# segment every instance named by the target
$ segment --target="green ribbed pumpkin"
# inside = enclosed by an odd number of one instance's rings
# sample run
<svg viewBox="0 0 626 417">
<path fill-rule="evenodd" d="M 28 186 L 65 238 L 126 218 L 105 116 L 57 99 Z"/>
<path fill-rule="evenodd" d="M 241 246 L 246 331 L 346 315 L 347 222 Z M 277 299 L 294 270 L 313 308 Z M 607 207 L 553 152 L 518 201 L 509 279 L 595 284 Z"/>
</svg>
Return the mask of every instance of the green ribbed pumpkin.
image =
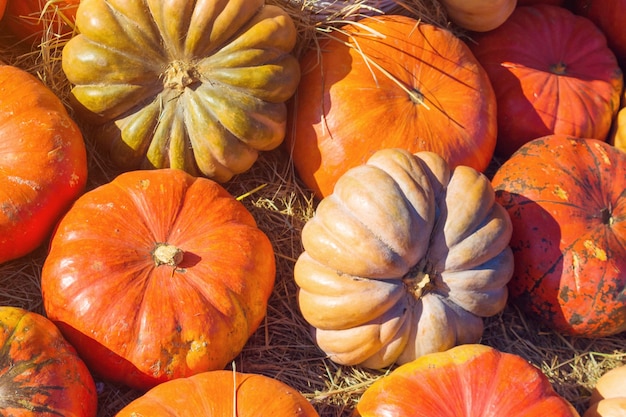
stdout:
<svg viewBox="0 0 626 417">
<path fill-rule="evenodd" d="M 201 175 L 222 182 L 250 168 L 261 151 L 275 149 L 284 139 L 287 115 L 286 100 L 294 93 L 300 78 L 299 62 L 291 53 L 296 41 L 296 28 L 290 16 L 279 6 L 265 5 L 263 0 L 105 0 L 83 0 L 77 10 L 76 25 L 80 33 L 69 41 L 63 49 L 63 70 L 73 86 L 71 93 L 72 106 L 83 121 L 98 125 L 94 136 L 102 151 L 108 153 L 113 161 L 125 170 L 140 168 L 178 168 L 197 176 Z"/>
</svg>

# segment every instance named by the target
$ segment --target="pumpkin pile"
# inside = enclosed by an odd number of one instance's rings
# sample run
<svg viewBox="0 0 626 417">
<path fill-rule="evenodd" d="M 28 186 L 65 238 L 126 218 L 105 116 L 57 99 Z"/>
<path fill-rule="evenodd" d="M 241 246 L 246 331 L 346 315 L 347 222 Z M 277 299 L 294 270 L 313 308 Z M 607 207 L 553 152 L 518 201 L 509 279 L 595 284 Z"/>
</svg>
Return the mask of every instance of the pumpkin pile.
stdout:
<svg viewBox="0 0 626 417">
<path fill-rule="evenodd" d="M 626 94 L 623 71 L 626 67 L 625 0 L 602 6 L 595 0 L 167 0 L 0 0 L 0 326 L 2 337 L 0 378 L 11 395 L 1 395 L 0 414 L 44 416 L 232 415 L 326 417 L 397 415 L 466 416 L 481 414 L 607 417 L 624 404 L 624 392 L 611 390 L 626 359 Z M 600 367 L 592 374 L 585 368 L 574 385 L 562 385 L 564 367 L 576 367 L 583 355 Z M 531 340 L 558 341 L 563 348 L 549 358 L 538 345 L 522 350 Z"/>
</svg>

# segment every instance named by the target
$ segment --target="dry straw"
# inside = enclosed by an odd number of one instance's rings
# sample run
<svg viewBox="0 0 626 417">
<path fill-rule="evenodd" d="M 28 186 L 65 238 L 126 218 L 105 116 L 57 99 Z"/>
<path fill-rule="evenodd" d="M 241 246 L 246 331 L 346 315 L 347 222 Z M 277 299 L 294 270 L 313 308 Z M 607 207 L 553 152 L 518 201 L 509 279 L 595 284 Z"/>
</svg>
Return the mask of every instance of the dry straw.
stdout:
<svg viewBox="0 0 626 417">
<path fill-rule="evenodd" d="M 314 213 L 315 199 L 299 182 L 285 149 L 264 153 L 249 172 L 238 176 L 225 185 L 254 215 L 260 228 L 266 232 L 274 244 L 278 270 L 275 290 L 270 300 L 267 317 L 232 365 L 239 371 L 258 373 L 277 378 L 301 391 L 315 406 L 322 417 L 347 417 L 365 389 L 386 372 L 337 365 L 327 359 L 315 346 L 306 323 L 299 314 L 292 274 L 295 260 L 301 252 L 300 233 L 302 226 Z M 590 390 L 599 376 L 609 369 L 626 362 L 626 335 L 597 339 L 582 339 L 562 336 L 528 320 L 515 307 L 507 307 L 501 315 L 487 319 L 482 342 L 503 351 L 518 354 L 541 369 L 549 378 L 558 392 L 571 402 L 582 413 L 586 408 Z M 407 0 L 403 3 L 393 3 L 389 0 L 353 1 L 267 0 L 282 7 L 292 16 L 298 29 L 298 43 L 294 54 L 299 55 L 308 49 L 317 47 L 319 38 L 330 35 L 342 25 L 356 20 L 366 14 L 395 13 L 412 15 L 424 23 L 447 27 L 445 15 L 435 1 Z M 61 70 L 60 55 L 65 39 L 47 31 L 38 47 L 28 50 L 22 45 L 15 45 L 10 37 L 2 35 L 2 59 L 36 75 L 66 103 L 70 87 Z M 45 244 L 30 255 L 0 266 L 0 304 L 16 306 L 43 313 L 39 284 L 40 272 L 46 253 Z M 117 411 L 141 393 L 98 380 L 99 394 L 99 417 L 114 416 Z M 117 174 L 109 162 L 96 152 L 85 128 L 84 132 L 89 152 L 90 187 L 95 187 L 112 179 Z M 64 19 L 63 15 L 47 14 L 46 19 Z M 47 4 L 52 10 L 55 2 Z"/>
</svg>

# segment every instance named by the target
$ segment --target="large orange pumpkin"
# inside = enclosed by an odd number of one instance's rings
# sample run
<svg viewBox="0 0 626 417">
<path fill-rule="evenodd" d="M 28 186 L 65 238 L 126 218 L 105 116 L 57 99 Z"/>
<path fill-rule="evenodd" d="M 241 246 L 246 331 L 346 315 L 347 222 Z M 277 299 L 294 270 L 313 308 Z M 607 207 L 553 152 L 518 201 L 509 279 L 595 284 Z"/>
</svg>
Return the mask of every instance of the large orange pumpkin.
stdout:
<svg viewBox="0 0 626 417">
<path fill-rule="evenodd" d="M 299 287 L 298 300 L 303 317 L 311 324 L 316 343 L 334 362 L 380 369 L 394 363 L 405 363 L 427 353 L 445 350 L 458 344 L 478 342 L 483 332 L 483 318 L 501 312 L 507 301 L 507 285 L 513 270 L 513 256 L 508 245 L 512 225 L 504 208 L 495 202 L 494 192 L 488 179 L 473 168 L 461 165 L 453 169 L 438 155 L 424 151 L 413 154 L 401 149 L 385 149 L 377 152 L 363 165 L 350 169 L 337 181 L 333 193 L 321 200 L 312 219 L 302 229 L 302 241 L 305 251 L 298 257 L 294 270 L 295 280 Z"/>
<path fill-rule="evenodd" d="M 196 178 L 180 170 L 162 169 L 128 172 L 80 197 L 60 222 L 51 241 L 49 253 L 43 265 L 41 281 L 44 306 L 48 317 L 56 323 L 93 372 L 104 378 L 142 389 L 171 379 L 222 368 L 237 355 L 264 318 L 275 277 L 275 260 L 271 243 L 245 207 L 216 182 L 205 178 Z"/>
<path fill-rule="evenodd" d="M 178 168 L 197 176 L 206 176 L 218 181 L 228 181 L 233 175 L 246 171 L 256 161 L 259 152 L 276 148 L 284 139 L 287 115 L 286 101 L 295 91 L 300 75 L 297 59 L 290 54 L 296 42 L 296 27 L 287 12 L 275 5 L 265 5 L 264 0 L 206 0 L 198 1 L 176 0 L 82 0 L 77 12 L 76 25 L 80 32 L 63 47 L 63 70 L 72 84 L 71 99 L 78 118 L 98 126 L 93 136 L 103 151 L 124 171 L 139 168 Z"/>
<path fill-rule="evenodd" d="M 506 22 L 492 31 L 473 34 L 469 44 L 476 57 L 488 73 L 497 97 L 498 131 L 496 154 L 506 158 L 526 142 L 552 133 L 605 140 L 619 106 L 623 82 L 623 75 L 615 56 L 607 44 L 606 38 L 597 26 L 588 19 L 574 14 L 565 8 L 546 4 L 538 4 L 531 6 L 518 6 Z"/>
<path fill-rule="evenodd" d="M 66 110 L 60 99 L 34 76 L 16 67 L 0 64 L 0 263 L 26 255 L 41 245 L 49 235 L 55 223 L 72 202 L 83 191 L 87 178 L 87 160 L 85 146 L 81 132 Z"/>
<path fill-rule="evenodd" d="M 497 170 L 493 179 L 497 201 L 507 209 L 513 223 L 513 234 L 510 242 L 515 258 L 515 272 L 509 284 L 510 297 L 521 309 L 545 326 L 564 333 L 588 337 L 601 337 L 626 331 L 626 305 L 623 300 L 626 289 L 626 183 L 626 153 L 602 141 L 592 139 L 574 138 L 563 135 L 551 135 L 536 139 L 523 146 Z"/>
<path fill-rule="evenodd" d="M 356 407 L 355 417 L 405 416 L 470 417 L 478 416 L 537 417 L 580 417 L 568 401 L 555 392 L 547 377 L 537 368 L 518 355 L 499 351 L 491 347 L 478 344 L 468 344 L 455 347 L 447 351 L 426 355 L 400 367 L 373 383 L 363 394 Z"/>
<path fill-rule="evenodd" d="M 42 315 L 11 306 L 1 306 L 0 311 L 0 414 L 4 416 L 43 417 L 53 416 L 76 417 L 95 417 L 97 409 L 97 395 L 95 383 L 88 369 L 75 350 L 63 337 L 56 326 L 52 322 Z"/>
<path fill-rule="evenodd" d="M 115 417 L 135 417 L 139 416 L 160 417 L 195 417 L 199 416 L 222 417 L 320 417 L 314 408 L 300 392 L 284 383 L 267 376 L 223 370 L 217 370 L 198 374 L 185 378 L 181 378 L 163 383 L 153 388 L 127 405 L 117 413 Z"/>
<path fill-rule="evenodd" d="M 361 19 L 357 24 L 349 24 L 321 42 L 319 47 L 306 52 L 301 59 L 302 78 L 293 105 L 293 128 L 289 130 L 287 138 L 296 170 L 304 183 L 320 197 L 330 194 L 337 179 L 350 168 L 364 163 L 377 150 L 385 148 L 403 148 L 412 152 L 429 151 L 438 153 L 453 166 L 466 165 L 481 171 L 487 167 L 493 154 L 496 138 L 496 106 L 495 97 L 487 75 L 464 43 L 449 31 L 403 16 L 385 15 Z"/>
</svg>

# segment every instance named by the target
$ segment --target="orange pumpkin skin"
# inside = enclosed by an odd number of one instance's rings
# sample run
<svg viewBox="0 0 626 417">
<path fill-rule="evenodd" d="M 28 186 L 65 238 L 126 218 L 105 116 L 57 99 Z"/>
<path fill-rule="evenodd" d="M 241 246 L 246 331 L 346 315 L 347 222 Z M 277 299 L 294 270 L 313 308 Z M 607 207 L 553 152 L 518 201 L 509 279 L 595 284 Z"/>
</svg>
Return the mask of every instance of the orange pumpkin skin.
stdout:
<svg viewBox="0 0 626 417">
<path fill-rule="evenodd" d="M 139 416 L 162 417 L 191 417 L 200 416 L 223 417 L 320 417 L 314 408 L 300 392 L 280 381 L 263 375 L 235 372 L 224 370 L 216 370 L 170 381 L 158 385 L 130 403 L 117 413 L 115 417 L 134 417 Z M 235 403 L 237 410 L 232 410 Z"/>
<path fill-rule="evenodd" d="M 480 416 L 498 416 L 521 417 L 543 416 L 560 417 L 580 417 L 572 405 L 556 393 L 545 375 L 522 357 L 479 344 L 459 345 L 444 352 L 428 354 L 397 368 L 371 385 L 364 393 L 356 406 L 354 417 L 407 416 L 467 417 Z"/>
<path fill-rule="evenodd" d="M 441 0 L 441 3 L 444 7 L 450 20 L 462 28 L 472 31 L 483 32 L 492 30 L 496 28 L 506 21 L 517 5 L 517 0 Z"/>
<path fill-rule="evenodd" d="M 75 198 L 83 191 L 87 178 L 87 158 L 83 137 L 78 127 L 68 114 L 61 100 L 35 77 L 16 67 L 5 65 L 0 67 L 0 173 L 0 259 L 0 263 L 24 256 L 40 246 L 49 235 L 55 223 Z"/>
<path fill-rule="evenodd" d="M 93 372 L 108 380 L 120 382 L 134 388 L 145 389 L 171 379 L 222 368 L 238 354 L 264 317 L 275 279 L 275 260 L 271 244 L 245 207 L 214 181 L 192 176 L 180 170 L 165 170 L 131 171 L 83 195 L 76 202 L 60 222 L 51 241 L 49 253 L 43 265 L 41 282 L 44 305 L 48 317 L 56 323 Z"/>
<path fill-rule="evenodd" d="M 3 306 L 0 309 L 0 394 L 0 415 L 16 417 L 51 417 L 55 416 L 76 417 L 95 417 L 97 409 L 97 395 L 95 383 L 89 371 L 74 349 L 63 337 L 56 326 L 44 316 L 15 307 Z"/>
<path fill-rule="evenodd" d="M 515 257 L 515 271 L 509 285 L 510 297 L 521 309 L 547 326 L 564 333 L 588 337 L 600 337 L 626 331 L 626 306 L 622 300 L 626 286 L 626 256 L 623 243 L 626 239 L 626 154 L 603 141 L 568 137 L 564 135 L 550 135 L 530 142 L 525 145 L 500 167 L 493 178 L 497 201 L 507 209 L 513 223 L 511 244 Z"/>
<path fill-rule="evenodd" d="M 508 157 L 526 142 L 550 134 L 564 134 L 572 136 L 605 140 L 619 106 L 623 82 L 623 75 L 614 54 L 607 45 L 605 36 L 592 22 L 562 7 L 544 4 L 518 7 L 504 24 L 493 31 L 472 35 L 474 42 L 469 43 L 474 54 L 489 75 L 497 97 L 498 137 L 495 153 L 504 158 Z"/>
<path fill-rule="evenodd" d="M 7 0 L 0 0 L 0 19 L 2 19 L 4 15 L 6 7 L 6 4 Z"/>
<path fill-rule="evenodd" d="M 81 0 L 6 0 L 5 16 L 3 23 L 11 34 L 21 41 L 36 45 L 43 41 L 70 36 L 74 32 L 75 14 Z"/>
<path fill-rule="evenodd" d="M 302 181 L 320 197 L 330 194 L 337 179 L 350 168 L 364 163 L 377 150 L 385 148 L 403 148 L 411 152 L 431 151 L 443 156 L 451 166 L 466 165 L 481 171 L 487 167 L 492 156 L 496 138 L 496 106 L 493 90 L 486 74 L 464 43 L 450 32 L 403 16 L 385 15 L 360 20 L 358 25 L 349 24 L 342 29 L 348 34 L 333 33 L 337 40 L 327 40 L 317 49 L 306 52 L 300 62 L 302 76 L 292 108 L 293 129 L 288 130 L 287 143 L 292 153 L 295 167 Z M 373 36 L 372 32 L 383 36 Z"/>
</svg>

